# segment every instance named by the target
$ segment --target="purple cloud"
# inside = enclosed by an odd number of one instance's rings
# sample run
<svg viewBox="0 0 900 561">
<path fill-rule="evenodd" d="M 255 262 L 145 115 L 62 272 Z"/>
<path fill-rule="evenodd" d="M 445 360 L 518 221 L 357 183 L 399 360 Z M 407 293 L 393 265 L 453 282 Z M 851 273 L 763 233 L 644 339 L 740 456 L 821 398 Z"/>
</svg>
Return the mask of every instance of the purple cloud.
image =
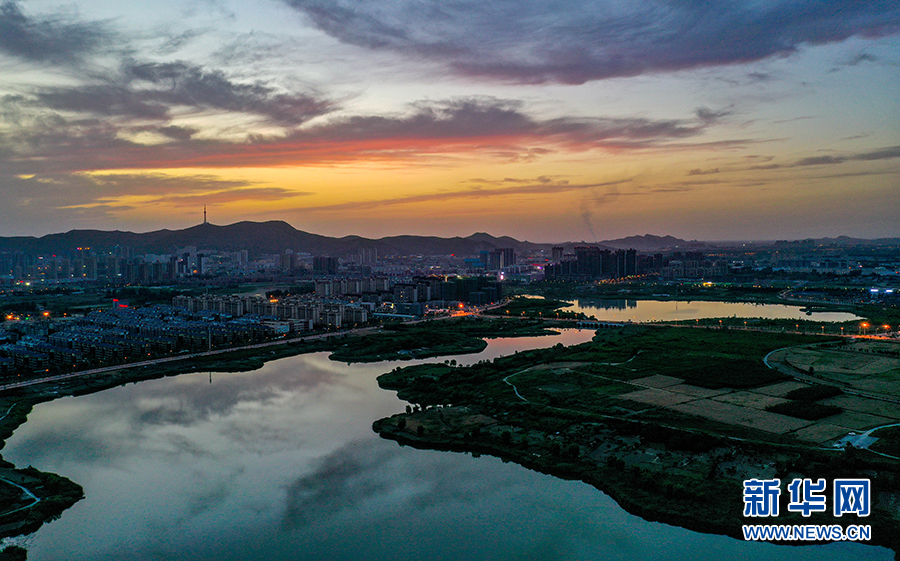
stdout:
<svg viewBox="0 0 900 561">
<path fill-rule="evenodd" d="M 790 54 L 803 46 L 841 41 L 851 37 L 876 37 L 900 33 L 900 11 L 894 1 L 851 2 L 832 0 L 753 2 L 746 0 L 661 0 L 626 4 L 610 1 L 530 0 L 458 1 L 437 3 L 414 0 L 375 2 L 360 0 L 283 0 L 304 14 L 320 29 L 343 42 L 377 50 L 392 50 L 412 57 L 443 62 L 458 73 L 516 83 L 558 83 L 579 84 L 592 80 L 711 66 L 737 64 Z"/>
<path fill-rule="evenodd" d="M 229 79 L 222 72 L 209 70 L 182 62 L 168 63 L 140 63 L 131 61 L 125 63 L 119 73 L 108 76 L 96 83 L 74 86 L 46 87 L 35 92 L 33 103 L 38 106 L 54 110 L 80 112 L 92 115 L 133 117 L 143 119 L 168 120 L 172 107 L 189 107 L 262 115 L 274 123 L 289 126 L 297 125 L 333 110 L 334 106 L 329 100 L 309 94 L 301 93 L 288 95 L 276 92 L 273 87 L 260 83 L 240 83 Z M 7 103 L 12 101 L 29 104 L 27 97 L 19 96 L 16 100 L 6 99 Z"/>
<path fill-rule="evenodd" d="M 20 174 L 110 169 L 173 167 L 217 167 L 319 164 L 356 160 L 407 160 L 452 152 L 475 152 L 505 159 L 534 159 L 555 150 L 584 151 L 594 149 L 625 150 L 672 147 L 672 143 L 690 140 L 692 145 L 714 123 L 703 118 L 654 120 L 639 117 L 539 119 L 529 114 L 521 102 L 484 97 L 412 104 L 404 114 L 356 116 L 332 119 L 317 125 L 294 130 L 283 136 L 258 136 L 243 142 L 195 138 L 195 129 L 161 124 L 120 125 L 102 118 L 65 119 L 56 115 L 42 124 L 33 123 L 12 134 L 0 136 L 0 173 Z M 123 129 L 130 131 L 154 131 L 173 140 L 164 144 L 144 145 L 122 138 L 118 132 Z M 78 110 L 90 113 L 93 107 L 86 101 Z"/>
<path fill-rule="evenodd" d="M 793 165 L 797 166 L 810 166 L 840 164 L 849 161 L 871 161 L 900 158 L 900 146 L 890 146 L 863 153 L 848 155 L 830 156 L 832 155 L 810 157 L 799 160 Z"/>
<path fill-rule="evenodd" d="M 91 22 L 69 22 L 59 18 L 40 19 L 27 17 L 21 10 L 17 3 L 8 1 L 0 5 L 0 51 L 29 61 L 45 61 L 55 63 L 73 61 L 103 45 L 111 41 L 112 37 L 103 24 Z"/>
</svg>

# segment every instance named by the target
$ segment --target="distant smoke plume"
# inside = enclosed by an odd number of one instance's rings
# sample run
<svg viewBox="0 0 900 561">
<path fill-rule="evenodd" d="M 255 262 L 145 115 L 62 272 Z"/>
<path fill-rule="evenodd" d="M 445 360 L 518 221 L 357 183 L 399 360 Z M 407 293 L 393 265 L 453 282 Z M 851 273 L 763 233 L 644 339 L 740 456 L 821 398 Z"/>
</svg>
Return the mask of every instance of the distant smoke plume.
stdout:
<svg viewBox="0 0 900 561">
<path fill-rule="evenodd" d="M 588 228 L 592 237 L 596 244 L 597 238 L 592 225 L 592 213 L 590 209 L 586 208 L 582 211 L 581 217 L 583 221 Z"/>
</svg>

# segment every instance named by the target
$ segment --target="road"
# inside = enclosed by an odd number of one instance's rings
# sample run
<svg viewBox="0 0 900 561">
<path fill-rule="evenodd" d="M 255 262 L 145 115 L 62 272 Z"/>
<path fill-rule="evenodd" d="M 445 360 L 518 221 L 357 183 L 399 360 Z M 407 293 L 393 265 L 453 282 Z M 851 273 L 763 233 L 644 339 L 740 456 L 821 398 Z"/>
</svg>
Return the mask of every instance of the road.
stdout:
<svg viewBox="0 0 900 561">
<path fill-rule="evenodd" d="M 20 485 L 0 476 L 0 480 L 19 489 L 33 501 L 29 504 L 6 512 L 0 513 L 0 516 L 4 516 L 28 509 L 39 503 L 41 499 L 28 489 Z"/>
<path fill-rule="evenodd" d="M 781 348 L 769 352 L 763 359 L 764 363 L 768 368 L 777 370 L 799 382 L 811 384 L 823 384 L 841 387 L 840 388 L 843 393 L 871 399 L 900 404 L 900 399 L 881 394 L 862 391 L 850 387 L 847 383 L 829 379 L 824 379 L 814 374 L 806 373 L 787 363 L 774 359 L 771 364 L 769 360 L 773 354 L 788 350 L 795 348 L 813 348 L 820 343 L 814 343 Z"/>
</svg>

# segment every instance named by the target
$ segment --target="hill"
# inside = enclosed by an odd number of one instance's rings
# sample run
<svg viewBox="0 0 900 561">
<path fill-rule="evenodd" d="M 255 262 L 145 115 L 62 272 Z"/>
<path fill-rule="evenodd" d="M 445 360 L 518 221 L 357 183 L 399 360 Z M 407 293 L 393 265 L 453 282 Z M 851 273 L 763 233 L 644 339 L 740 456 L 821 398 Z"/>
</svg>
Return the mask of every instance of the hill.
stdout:
<svg viewBox="0 0 900 561">
<path fill-rule="evenodd" d="M 356 254 L 362 249 L 376 249 L 379 255 L 477 255 L 479 251 L 511 246 L 518 252 L 549 248 L 548 244 L 534 244 L 507 237 L 498 238 L 482 233 L 466 237 L 446 238 L 408 235 L 371 239 L 358 236 L 336 238 L 300 231 L 283 221 L 252 222 L 245 221 L 223 226 L 206 223 L 180 230 L 160 230 L 143 233 L 117 231 L 77 230 L 40 237 L 0 237 L 0 251 L 12 252 L 17 251 L 34 254 L 63 254 L 86 246 L 96 251 L 109 251 L 119 247 L 129 247 L 135 253 L 173 253 L 177 248 L 189 246 L 227 251 L 246 249 L 253 255 L 282 252 L 287 249 L 315 254 L 325 254 L 339 257 Z"/>
</svg>

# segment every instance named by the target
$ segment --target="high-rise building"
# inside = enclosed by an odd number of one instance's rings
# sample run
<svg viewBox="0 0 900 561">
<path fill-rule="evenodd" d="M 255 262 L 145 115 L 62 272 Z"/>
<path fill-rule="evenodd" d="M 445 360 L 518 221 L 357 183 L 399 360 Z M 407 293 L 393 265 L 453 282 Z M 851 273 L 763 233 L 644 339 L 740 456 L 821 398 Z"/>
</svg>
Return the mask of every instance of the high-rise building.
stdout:
<svg viewBox="0 0 900 561">
<path fill-rule="evenodd" d="M 313 274 L 321 274 L 332 275 L 337 274 L 337 270 L 338 266 L 336 258 L 328 256 L 315 256 L 313 259 Z"/>
<path fill-rule="evenodd" d="M 283 272 L 287 272 L 295 270 L 299 268 L 299 255 L 295 253 L 292 250 L 288 249 L 280 256 L 280 267 Z"/>
<path fill-rule="evenodd" d="M 551 263 L 558 263 L 562 262 L 564 253 L 564 247 L 560 246 L 554 246 L 551 251 Z"/>
<path fill-rule="evenodd" d="M 625 276 L 633 276 L 637 274 L 637 253 L 635 249 L 628 249 L 625 253 Z"/>
<path fill-rule="evenodd" d="M 481 263 L 486 270 L 495 271 L 514 265 L 516 262 L 516 256 L 513 248 L 503 248 L 490 251 L 484 250 L 480 252 Z"/>
<path fill-rule="evenodd" d="M 378 259 L 378 255 L 377 248 L 361 248 L 359 251 L 359 264 L 364 265 L 374 265 Z"/>
<path fill-rule="evenodd" d="M 592 278 L 600 276 L 602 269 L 602 254 L 599 248 L 592 246 L 577 246 L 575 251 L 577 266 L 577 274 Z"/>
<path fill-rule="evenodd" d="M 418 301 L 418 288 L 416 284 L 408 283 L 399 283 L 394 285 L 393 289 L 394 291 L 394 303 L 413 303 Z"/>
</svg>

